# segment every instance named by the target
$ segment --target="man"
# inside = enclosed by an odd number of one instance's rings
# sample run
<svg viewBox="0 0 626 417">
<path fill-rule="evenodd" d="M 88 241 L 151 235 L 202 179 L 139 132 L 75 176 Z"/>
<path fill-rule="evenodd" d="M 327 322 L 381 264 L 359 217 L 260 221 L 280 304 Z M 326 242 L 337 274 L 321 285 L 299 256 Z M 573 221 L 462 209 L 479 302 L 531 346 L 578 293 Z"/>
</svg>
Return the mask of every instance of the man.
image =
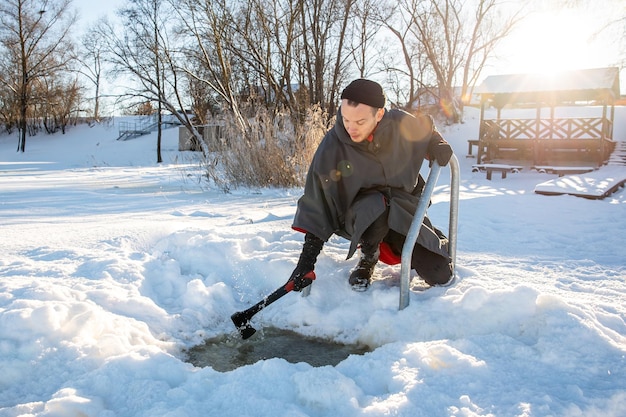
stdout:
<svg viewBox="0 0 626 417">
<path fill-rule="evenodd" d="M 352 241 L 347 258 L 351 257 L 360 245 L 361 258 L 349 277 L 349 283 L 354 290 L 361 291 L 368 289 L 375 266 L 380 259 L 387 263 L 397 263 L 425 182 L 419 173 L 425 156 L 443 166 L 449 163 L 453 150 L 436 130 L 429 116 L 416 117 L 398 109 L 386 110 L 383 89 L 378 83 L 365 79 L 357 79 L 348 85 L 341 94 L 341 103 L 334 128 L 328 131 L 316 151 L 308 172 L 303 196 L 299 200 L 292 227 L 305 234 L 304 246 L 297 265 L 290 278 L 296 291 L 301 291 L 315 279 L 314 266 L 325 241 L 336 234 Z M 448 239 L 425 218 L 412 255 L 411 267 L 430 285 L 442 285 L 448 283 L 452 274 L 451 260 L 447 250 Z"/>
</svg>

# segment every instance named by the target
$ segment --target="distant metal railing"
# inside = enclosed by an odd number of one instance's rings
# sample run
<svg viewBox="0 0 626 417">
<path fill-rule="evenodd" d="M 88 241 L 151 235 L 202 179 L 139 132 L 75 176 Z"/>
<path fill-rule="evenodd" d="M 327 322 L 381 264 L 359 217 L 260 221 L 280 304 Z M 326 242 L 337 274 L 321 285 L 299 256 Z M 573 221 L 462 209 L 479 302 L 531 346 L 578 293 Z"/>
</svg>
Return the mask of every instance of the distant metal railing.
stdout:
<svg viewBox="0 0 626 417">
<path fill-rule="evenodd" d="M 156 124 L 156 117 L 151 116 L 137 120 L 129 121 L 120 121 L 118 124 L 119 133 L 118 131 L 118 140 L 124 140 L 151 133 L 152 129 Z"/>
<path fill-rule="evenodd" d="M 434 162 L 431 168 L 417 208 L 404 244 L 401 259 L 401 275 L 399 309 L 401 310 L 405 308 L 409 305 L 409 288 L 411 268 L 411 260 L 414 247 L 417 239 L 436 184 L 438 180 L 441 168 L 437 162 Z M 454 154 L 449 162 L 451 172 L 450 199 L 449 228 L 448 234 L 449 244 L 449 252 L 452 262 L 452 279 L 455 279 L 456 271 L 456 252 L 458 221 L 458 211 L 460 180 L 460 169 L 458 160 Z"/>
<path fill-rule="evenodd" d="M 158 129 L 159 123 L 156 115 L 149 115 L 138 120 L 128 121 L 122 121 L 118 122 L 119 131 L 117 140 L 125 140 L 152 133 Z M 171 115 L 163 115 L 160 123 L 163 128 L 171 127 L 180 125 L 180 121 Z"/>
</svg>

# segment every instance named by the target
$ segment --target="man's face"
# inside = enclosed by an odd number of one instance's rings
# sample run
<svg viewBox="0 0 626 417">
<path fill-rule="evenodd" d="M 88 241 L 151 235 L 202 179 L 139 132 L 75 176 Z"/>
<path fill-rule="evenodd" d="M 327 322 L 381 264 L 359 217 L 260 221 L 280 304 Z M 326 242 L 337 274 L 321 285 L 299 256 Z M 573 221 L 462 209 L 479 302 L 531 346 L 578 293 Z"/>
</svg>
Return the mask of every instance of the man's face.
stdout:
<svg viewBox="0 0 626 417">
<path fill-rule="evenodd" d="M 374 130 L 379 121 L 381 120 L 384 114 L 384 109 L 374 109 L 373 107 L 363 104 L 359 104 L 355 107 L 348 104 L 348 100 L 342 99 L 341 114 L 344 126 L 350 137 L 353 142 L 361 142 L 367 139 Z"/>
</svg>

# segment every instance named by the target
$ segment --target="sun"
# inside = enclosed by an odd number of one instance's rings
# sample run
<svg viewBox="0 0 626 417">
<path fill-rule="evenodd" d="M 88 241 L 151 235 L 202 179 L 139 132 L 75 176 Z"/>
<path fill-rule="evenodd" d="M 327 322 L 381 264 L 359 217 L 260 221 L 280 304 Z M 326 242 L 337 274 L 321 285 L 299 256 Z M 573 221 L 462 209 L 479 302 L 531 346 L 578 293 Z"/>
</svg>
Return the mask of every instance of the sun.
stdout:
<svg viewBox="0 0 626 417">
<path fill-rule="evenodd" d="M 579 9 L 564 9 L 544 11 L 532 14 L 523 21 L 515 32 L 504 43 L 504 52 L 500 54 L 509 73 L 552 73 L 560 71 L 609 66 L 616 57 L 615 42 L 611 43 L 597 35 L 602 26 L 602 21 Z"/>
</svg>

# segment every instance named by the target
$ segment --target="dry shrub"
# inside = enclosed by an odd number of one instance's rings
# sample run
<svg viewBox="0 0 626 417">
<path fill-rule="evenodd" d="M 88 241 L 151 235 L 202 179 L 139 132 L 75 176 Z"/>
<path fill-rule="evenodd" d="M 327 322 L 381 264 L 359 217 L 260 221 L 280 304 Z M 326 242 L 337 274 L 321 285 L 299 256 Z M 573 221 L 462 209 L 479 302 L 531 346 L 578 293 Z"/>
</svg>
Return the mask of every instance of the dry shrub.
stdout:
<svg viewBox="0 0 626 417">
<path fill-rule="evenodd" d="M 302 123 L 294 123 L 294 117 L 287 112 L 272 114 L 265 108 L 258 108 L 248 120 L 244 129 L 234 116 L 226 117 L 223 135 L 217 150 L 206 159 L 207 176 L 217 186 L 226 192 L 233 188 L 243 187 L 282 187 L 287 188 L 303 185 L 311 159 L 319 143 L 329 127 L 327 116 L 317 105 L 308 109 Z"/>
</svg>

